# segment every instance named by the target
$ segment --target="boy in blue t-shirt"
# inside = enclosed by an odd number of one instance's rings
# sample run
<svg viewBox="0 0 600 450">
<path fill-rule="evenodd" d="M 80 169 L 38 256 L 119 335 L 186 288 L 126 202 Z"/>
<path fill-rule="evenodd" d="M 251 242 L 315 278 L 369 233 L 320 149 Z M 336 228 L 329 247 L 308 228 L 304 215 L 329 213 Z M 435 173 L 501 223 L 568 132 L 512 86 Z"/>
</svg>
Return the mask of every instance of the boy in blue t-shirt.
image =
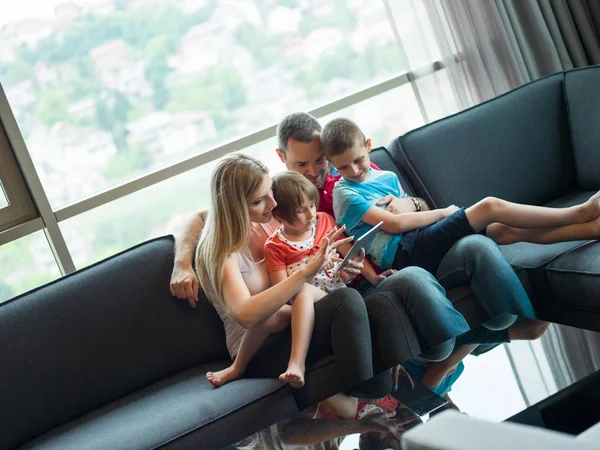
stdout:
<svg viewBox="0 0 600 450">
<path fill-rule="evenodd" d="M 337 223 L 346 226 L 347 235 L 359 237 L 380 222 L 384 222 L 381 230 L 366 252 L 381 269 L 401 269 L 408 266 L 419 266 L 435 275 L 442 258 L 459 239 L 468 235 L 485 231 L 486 235 L 499 244 L 505 244 L 523 241 L 546 244 L 562 241 L 599 239 L 600 235 L 600 191 L 580 205 L 564 208 L 551 208 L 517 204 L 492 197 L 486 198 L 466 209 L 454 205 L 441 209 L 419 212 L 393 214 L 376 205 L 377 200 L 389 194 L 399 197 L 406 196 L 395 173 L 386 171 L 373 171 L 370 167 L 371 142 L 353 121 L 342 118 L 329 122 L 322 130 L 321 141 L 327 158 L 343 177 L 335 186 L 333 194 L 333 208 Z"/>
</svg>

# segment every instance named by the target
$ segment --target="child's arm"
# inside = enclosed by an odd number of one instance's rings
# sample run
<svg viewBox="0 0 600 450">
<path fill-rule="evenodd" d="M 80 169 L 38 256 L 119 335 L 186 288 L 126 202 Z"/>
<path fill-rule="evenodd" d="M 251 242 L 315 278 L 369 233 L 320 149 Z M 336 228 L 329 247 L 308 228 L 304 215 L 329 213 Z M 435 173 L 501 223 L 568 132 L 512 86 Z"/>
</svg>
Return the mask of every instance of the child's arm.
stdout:
<svg viewBox="0 0 600 450">
<path fill-rule="evenodd" d="M 396 215 L 373 205 L 362 218 L 362 221 L 373 226 L 377 225 L 379 222 L 383 222 L 381 229 L 386 232 L 396 234 L 404 233 L 420 227 L 430 225 L 450 215 L 457 209 L 454 205 L 446 208 L 420 212 L 416 213 L 404 213 Z"/>
<path fill-rule="evenodd" d="M 288 278 L 286 270 L 275 270 L 277 271 L 269 272 L 269 276 L 271 281 L 271 286 L 274 286 Z"/>
</svg>

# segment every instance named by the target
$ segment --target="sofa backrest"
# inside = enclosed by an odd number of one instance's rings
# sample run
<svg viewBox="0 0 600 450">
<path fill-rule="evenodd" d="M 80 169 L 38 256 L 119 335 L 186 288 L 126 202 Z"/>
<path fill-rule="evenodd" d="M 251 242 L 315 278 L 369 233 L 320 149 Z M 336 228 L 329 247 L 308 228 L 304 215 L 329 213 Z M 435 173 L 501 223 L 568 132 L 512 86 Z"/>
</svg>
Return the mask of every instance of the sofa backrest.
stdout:
<svg viewBox="0 0 600 450">
<path fill-rule="evenodd" d="M 150 241 L 0 305 L 0 418 L 0 448 L 12 448 L 91 410 L 180 370 L 208 361 L 228 358 L 222 324 L 211 305 L 204 299 L 194 310 L 184 301 L 172 297 L 169 290 L 169 282 L 173 265 L 173 239 L 169 236 Z"/>
<path fill-rule="evenodd" d="M 594 66 L 565 72 L 565 93 L 571 131 L 577 175 L 577 184 L 579 188 L 588 190 L 600 188 L 600 66 Z"/>
<path fill-rule="evenodd" d="M 468 206 L 483 198 L 490 195 L 521 203 L 542 204 L 570 190 L 575 185 L 575 170 L 563 90 L 563 73 L 541 79 L 467 110 L 412 131 L 391 142 L 389 149 L 396 163 L 400 165 L 418 194 L 424 197 L 432 206 L 442 207 L 452 204 Z"/>
<path fill-rule="evenodd" d="M 371 161 L 377 165 L 380 169 L 394 172 L 398 177 L 401 185 L 407 194 L 412 196 L 415 195 L 415 190 L 408 181 L 401 167 L 398 166 L 394 161 L 390 152 L 384 147 L 378 147 L 373 149 L 370 155 Z"/>
</svg>

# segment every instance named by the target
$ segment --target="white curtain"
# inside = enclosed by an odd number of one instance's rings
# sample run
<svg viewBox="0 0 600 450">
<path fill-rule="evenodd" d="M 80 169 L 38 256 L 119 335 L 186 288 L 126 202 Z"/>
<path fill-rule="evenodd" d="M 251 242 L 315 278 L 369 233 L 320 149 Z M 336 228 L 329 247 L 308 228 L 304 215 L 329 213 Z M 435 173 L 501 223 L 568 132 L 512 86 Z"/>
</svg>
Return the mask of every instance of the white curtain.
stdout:
<svg viewBox="0 0 600 450">
<path fill-rule="evenodd" d="M 600 63 L 600 0 L 383 0 L 391 25 L 425 123 L 438 119 L 497 96 L 528 82 L 558 71 Z M 510 357 L 521 362 L 513 366 L 526 402 L 535 402 L 595 371 L 600 369 L 600 333 L 569 327 L 552 325 L 538 343 L 507 346 Z"/>
</svg>

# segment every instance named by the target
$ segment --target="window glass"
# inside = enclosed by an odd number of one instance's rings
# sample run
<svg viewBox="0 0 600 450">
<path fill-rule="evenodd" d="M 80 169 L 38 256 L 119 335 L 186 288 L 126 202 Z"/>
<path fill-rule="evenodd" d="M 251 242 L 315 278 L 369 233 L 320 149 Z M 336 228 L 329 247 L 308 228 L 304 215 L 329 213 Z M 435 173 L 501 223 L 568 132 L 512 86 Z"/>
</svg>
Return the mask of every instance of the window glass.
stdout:
<svg viewBox="0 0 600 450">
<path fill-rule="evenodd" d="M 373 147 L 387 146 L 392 139 L 424 124 L 411 84 L 408 83 L 401 86 L 329 115 L 323 117 L 320 121 L 324 125 L 329 121 L 338 117 L 346 117 L 356 122 L 367 138 L 371 138 Z"/>
<path fill-rule="evenodd" d="M 190 212 L 210 207 L 210 189 L 211 173 L 218 161 L 215 161 L 132 194 L 59 223 L 77 269 L 79 269 L 151 238 L 175 232 L 177 226 Z M 248 148 L 242 151 L 258 158 L 275 171 L 281 170 L 282 165 L 275 152 L 275 138 Z"/>
<path fill-rule="evenodd" d="M 20 0 L 11 13 L 0 18 L 0 78 L 52 206 L 57 208 L 274 123 L 290 111 L 310 109 L 402 72 L 403 68 L 382 3 L 369 0 L 81 0 Z"/>
<path fill-rule="evenodd" d="M 0 209 L 5 207 L 9 205 L 9 202 L 6 196 L 6 194 L 4 190 L 4 188 L 1 181 L 0 182 Z"/>
<path fill-rule="evenodd" d="M 1 246 L 0 247 L 0 303 L 41 285 L 56 279 L 61 275 L 44 233 L 40 231 Z"/>
<path fill-rule="evenodd" d="M 60 223 L 66 241 L 78 269 L 153 237 L 173 232 L 177 224 L 191 211 L 210 207 L 210 176 L 217 161 L 200 167 Z M 411 87 L 407 84 L 321 119 L 322 124 L 335 117 L 345 116 L 355 120 L 372 139 L 374 146 L 385 146 L 395 137 L 423 123 Z M 277 139 L 273 138 L 241 150 L 245 153 L 255 156 L 268 166 L 272 173 L 284 170 L 285 166 L 279 159 L 275 151 Z"/>
</svg>

